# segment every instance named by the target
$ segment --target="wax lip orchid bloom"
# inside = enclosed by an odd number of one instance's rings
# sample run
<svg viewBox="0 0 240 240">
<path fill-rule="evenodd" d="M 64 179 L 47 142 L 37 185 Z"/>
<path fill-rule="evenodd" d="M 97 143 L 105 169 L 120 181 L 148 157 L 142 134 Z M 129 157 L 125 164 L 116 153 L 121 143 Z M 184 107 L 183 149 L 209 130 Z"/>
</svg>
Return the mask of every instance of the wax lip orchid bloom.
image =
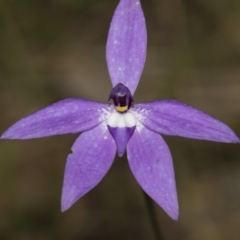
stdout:
<svg viewBox="0 0 240 240">
<path fill-rule="evenodd" d="M 77 200 L 98 184 L 112 165 L 116 152 L 122 157 L 126 148 L 128 161 L 132 172 L 142 189 L 174 219 L 178 219 L 178 204 L 173 165 L 171 155 L 168 147 L 159 133 L 168 135 L 230 143 L 240 143 L 239 139 L 231 129 L 223 123 L 200 111 L 180 102 L 172 100 L 165 100 L 133 105 L 133 96 L 139 81 L 145 63 L 147 36 L 144 16 L 139 0 L 120 0 L 112 20 L 107 41 L 107 65 L 113 86 L 108 99 L 113 101 L 113 105 L 80 99 L 66 99 L 53 104 L 20 120 L 3 133 L 0 139 L 22 139 L 37 138 L 61 134 L 84 132 L 77 139 L 72 148 L 72 153 L 68 156 L 65 170 L 61 204 L 63 212 L 71 207 Z"/>
</svg>

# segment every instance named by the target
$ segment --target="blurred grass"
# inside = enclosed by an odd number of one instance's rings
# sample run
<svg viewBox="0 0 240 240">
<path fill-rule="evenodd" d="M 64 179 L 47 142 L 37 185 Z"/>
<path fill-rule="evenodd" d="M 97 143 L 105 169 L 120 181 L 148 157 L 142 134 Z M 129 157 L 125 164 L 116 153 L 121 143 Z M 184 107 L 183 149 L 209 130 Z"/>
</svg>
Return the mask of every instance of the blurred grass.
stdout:
<svg viewBox="0 0 240 240">
<path fill-rule="evenodd" d="M 1 132 L 17 120 L 38 109 L 66 97 L 83 97 L 106 102 L 111 87 L 105 61 L 105 46 L 108 29 L 112 15 L 118 1 L 74 0 L 41 0 L 33 1 L 1 0 L 0 5 L 0 103 L 1 115 L 0 128 Z M 109 173 L 99 185 L 75 204 L 67 213 L 60 213 L 60 201 L 62 178 L 66 157 L 77 135 L 68 135 L 28 141 L 0 141 L 0 192 L 0 239 L 6 240 L 51 239 L 67 240 L 84 239 L 139 239 L 154 239 L 143 196 L 127 165 L 126 158 L 117 159 Z M 145 68 L 135 98 L 136 103 L 164 98 L 175 98 L 209 113 L 228 124 L 240 135 L 239 118 L 240 84 L 239 80 L 240 42 L 239 24 L 240 20 L 240 4 L 238 0 L 209 1 L 185 0 L 181 1 L 165 0 L 142 0 L 148 28 L 148 55 Z M 175 166 L 180 204 L 180 222 L 174 223 L 159 207 L 155 205 L 164 239 L 175 240 L 238 240 L 240 236 L 240 182 L 239 146 L 234 145 L 165 137 L 172 153 Z"/>
</svg>

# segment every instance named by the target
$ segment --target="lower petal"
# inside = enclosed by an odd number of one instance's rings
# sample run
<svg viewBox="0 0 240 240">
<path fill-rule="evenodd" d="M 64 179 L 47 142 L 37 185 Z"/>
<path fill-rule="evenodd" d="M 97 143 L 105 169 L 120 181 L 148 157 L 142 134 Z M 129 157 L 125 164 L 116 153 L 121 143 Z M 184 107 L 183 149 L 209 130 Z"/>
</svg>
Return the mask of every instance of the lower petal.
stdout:
<svg viewBox="0 0 240 240">
<path fill-rule="evenodd" d="M 176 220 L 178 219 L 178 204 L 176 187 L 175 182 L 174 170 L 172 161 L 171 154 L 168 147 L 160 135 L 151 131 L 146 128 L 142 126 L 142 128 L 137 128 L 135 132 L 129 142 L 127 147 L 127 151 L 129 163 L 131 169 L 138 182 L 144 191 L 163 208 L 170 217 Z"/>
<path fill-rule="evenodd" d="M 111 166 L 115 156 L 116 150 L 116 145 L 105 124 L 102 124 L 92 129 L 81 134 L 81 136 L 77 139 L 72 148 L 72 153 L 68 157 L 65 170 L 61 204 L 62 206 L 62 211 L 64 211 L 71 207 L 77 200 L 89 191 L 99 183 L 105 175 Z"/>
</svg>

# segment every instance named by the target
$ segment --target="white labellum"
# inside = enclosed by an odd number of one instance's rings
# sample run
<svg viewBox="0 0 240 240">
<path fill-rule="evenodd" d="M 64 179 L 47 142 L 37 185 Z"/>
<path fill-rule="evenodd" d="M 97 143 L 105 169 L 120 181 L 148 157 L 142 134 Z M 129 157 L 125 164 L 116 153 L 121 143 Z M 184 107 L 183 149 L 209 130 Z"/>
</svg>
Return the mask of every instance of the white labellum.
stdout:
<svg viewBox="0 0 240 240">
<path fill-rule="evenodd" d="M 132 113 L 128 112 L 124 113 L 113 112 L 109 117 L 107 120 L 107 125 L 114 128 L 117 127 L 122 128 L 129 127 L 135 127 L 137 122 L 135 117 Z"/>
</svg>

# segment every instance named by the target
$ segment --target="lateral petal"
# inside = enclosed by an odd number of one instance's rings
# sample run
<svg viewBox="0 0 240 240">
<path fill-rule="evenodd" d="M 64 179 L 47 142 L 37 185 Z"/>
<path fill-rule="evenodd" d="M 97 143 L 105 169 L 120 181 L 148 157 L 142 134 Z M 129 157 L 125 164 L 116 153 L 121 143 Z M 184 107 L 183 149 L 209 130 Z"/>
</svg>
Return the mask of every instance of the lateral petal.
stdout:
<svg viewBox="0 0 240 240">
<path fill-rule="evenodd" d="M 138 84 L 144 66 L 146 55 L 146 51 L 147 37 L 145 20 L 143 12 L 141 6 L 140 0 L 120 0 L 120 2 L 116 9 L 111 23 L 109 32 L 108 36 L 106 54 L 108 69 L 113 86 L 114 87 L 119 83 L 121 83 L 128 87 L 132 94 L 133 95 Z"/>
<path fill-rule="evenodd" d="M 146 127 L 156 132 L 164 134 L 169 135 L 179 136 L 189 138 L 221 142 L 232 143 L 240 143 L 240 140 L 234 132 L 225 124 L 205 113 L 199 110 L 178 101 L 172 100 L 163 100 L 149 103 L 139 104 L 134 105 L 134 112 L 140 116 L 139 119 Z"/>
<path fill-rule="evenodd" d="M 77 200 L 89 191 L 99 183 L 105 175 L 109 169 L 113 162 L 116 151 L 116 146 L 114 141 L 107 128 L 107 127 L 104 123 L 88 131 L 82 133 L 80 137 L 77 139 L 72 148 L 72 154 L 69 154 L 67 160 L 65 169 L 61 203 L 62 211 L 64 211 L 71 207 Z"/>
<path fill-rule="evenodd" d="M 3 134 L 0 139 L 24 139 L 35 138 L 71 133 L 76 133 L 90 129 L 96 126 L 106 119 L 108 115 L 108 111 L 111 111 L 111 107 L 106 104 L 80 99 L 66 99 L 55 103 L 32 114 L 20 120 L 13 125 L 7 130 Z"/>
<path fill-rule="evenodd" d="M 137 127 L 132 137 L 129 141 L 127 148 L 127 152 L 129 164 L 132 171 L 135 177 L 142 188 L 147 194 L 163 208 L 170 217 L 176 220 L 178 219 L 178 203 L 175 182 L 174 170 L 172 160 L 171 154 L 168 147 L 160 135 L 142 126 L 142 128 Z"/>
</svg>

